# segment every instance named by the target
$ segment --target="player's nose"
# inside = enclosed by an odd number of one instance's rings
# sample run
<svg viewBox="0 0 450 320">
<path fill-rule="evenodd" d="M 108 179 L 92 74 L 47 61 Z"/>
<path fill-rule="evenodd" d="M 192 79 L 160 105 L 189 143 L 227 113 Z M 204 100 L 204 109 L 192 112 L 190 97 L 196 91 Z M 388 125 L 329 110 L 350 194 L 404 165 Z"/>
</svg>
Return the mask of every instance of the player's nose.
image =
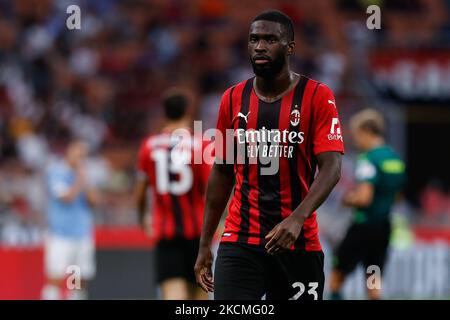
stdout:
<svg viewBox="0 0 450 320">
<path fill-rule="evenodd" d="M 265 46 L 264 41 L 258 41 L 255 46 L 254 48 L 255 52 L 262 53 L 260 52 L 264 52 L 266 51 L 266 47 Z"/>
</svg>

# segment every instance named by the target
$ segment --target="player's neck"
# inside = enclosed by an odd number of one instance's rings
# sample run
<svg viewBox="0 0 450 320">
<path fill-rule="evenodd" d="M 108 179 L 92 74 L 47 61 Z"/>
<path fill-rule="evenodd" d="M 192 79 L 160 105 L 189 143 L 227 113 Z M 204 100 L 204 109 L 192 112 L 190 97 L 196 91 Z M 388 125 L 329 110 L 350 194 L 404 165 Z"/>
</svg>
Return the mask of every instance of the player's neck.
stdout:
<svg viewBox="0 0 450 320">
<path fill-rule="evenodd" d="M 370 142 L 368 150 L 371 150 L 379 147 L 384 145 L 385 143 L 384 139 L 376 137 L 377 138 L 373 138 Z"/>
<path fill-rule="evenodd" d="M 284 68 L 279 74 L 272 78 L 262 77 L 255 77 L 254 86 L 255 92 L 260 99 L 266 102 L 272 102 L 277 100 L 281 97 L 287 92 L 291 90 L 297 83 L 297 82 L 300 77 L 299 75 L 293 72 L 288 68 Z"/>
<path fill-rule="evenodd" d="M 163 131 L 172 131 L 181 128 L 187 128 L 188 126 L 188 122 L 187 120 L 183 118 L 184 119 L 167 121 L 163 128 Z"/>
</svg>

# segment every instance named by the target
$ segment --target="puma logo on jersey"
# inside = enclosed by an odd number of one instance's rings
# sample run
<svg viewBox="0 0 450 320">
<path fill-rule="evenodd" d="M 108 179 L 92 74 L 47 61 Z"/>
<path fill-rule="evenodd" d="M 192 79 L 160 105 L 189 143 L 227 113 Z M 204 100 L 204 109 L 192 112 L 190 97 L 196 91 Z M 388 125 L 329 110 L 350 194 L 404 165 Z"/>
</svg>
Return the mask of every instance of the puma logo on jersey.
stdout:
<svg viewBox="0 0 450 320">
<path fill-rule="evenodd" d="M 237 115 L 237 117 L 245 118 L 244 119 L 247 124 L 248 122 L 248 117 L 251 112 L 250 110 L 247 114 L 247 115 L 242 114 L 244 113 L 239 112 Z"/>
<path fill-rule="evenodd" d="M 328 99 L 328 103 L 331 104 L 336 108 L 336 106 L 335 101 L 329 100 Z"/>
</svg>

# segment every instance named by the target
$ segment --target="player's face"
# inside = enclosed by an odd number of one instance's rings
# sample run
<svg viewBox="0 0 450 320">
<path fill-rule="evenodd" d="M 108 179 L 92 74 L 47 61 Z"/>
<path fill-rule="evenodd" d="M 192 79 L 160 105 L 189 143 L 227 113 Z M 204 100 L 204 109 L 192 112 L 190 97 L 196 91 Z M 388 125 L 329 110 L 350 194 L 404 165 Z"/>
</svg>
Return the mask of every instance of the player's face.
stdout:
<svg viewBox="0 0 450 320">
<path fill-rule="evenodd" d="M 75 167 L 79 166 L 84 160 L 86 158 L 87 152 L 87 145 L 81 141 L 77 141 L 70 144 L 67 151 L 67 157 L 70 164 Z"/>
<path fill-rule="evenodd" d="M 287 62 L 287 57 L 290 53 L 292 49 L 289 47 L 294 43 L 288 41 L 283 27 L 282 25 L 276 22 L 268 21 L 256 21 L 251 24 L 248 41 L 248 49 L 253 69 L 256 76 L 263 77 L 272 78 L 279 74 Z"/>
<path fill-rule="evenodd" d="M 368 145 L 367 141 L 369 138 L 369 137 L 366 131 L 362 130 L 359 128 L 353 128 L 352 131 L 352 135 L 353 141 L 357 149 L 364 151 L 367 149 L 367 145 Z"/>
</svg>

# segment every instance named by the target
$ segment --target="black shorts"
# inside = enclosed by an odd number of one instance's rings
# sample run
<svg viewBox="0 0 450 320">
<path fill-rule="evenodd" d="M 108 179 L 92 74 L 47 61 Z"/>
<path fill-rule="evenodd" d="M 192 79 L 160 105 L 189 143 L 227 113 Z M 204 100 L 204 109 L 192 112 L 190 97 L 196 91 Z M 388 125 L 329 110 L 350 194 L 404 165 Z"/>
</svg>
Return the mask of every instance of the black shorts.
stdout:
<svg viewBox="0 0 450 320">
<path fill-rule="evenodd" d="M 160 283 L 168 279 L 175 278 L 182 278 L 193 284 L 196 283 L 194 271 L 194 267 L 199 247 L 199 240 L 198 238 L 191 240 L 177 238 L 172 240 L 160 240 L 156 246 L 156 266 L 157 282 Z"/>
<path fill-rule="evenodd" d="M 391 230 L 390 222 L 385 221 L 385 222 L 369 224 L 355 224 L 351 225 L 345 237 L 336 251 L 336 254 L 333 260 L 333 267 L 346 275 L 352 272 L 359 263 L 362 263 L 365 269 L 366 270 L 369 265 L 376 265 L 382 270 L 386 259 Z"/>
<path fill-rule="evenodd" d="M 322 251 L 315 251 L 309 252 L 301 250 L 288 251 L 276 256 L 269 255 L 259 246 L 236 243 L 221 243 L 218 250 L 214 276 L 214 299 L 219 300 L 260 300 L 265 294 L 267 300 L 322 300 L 324 285 L 324 255 Z"/>
</svg>

